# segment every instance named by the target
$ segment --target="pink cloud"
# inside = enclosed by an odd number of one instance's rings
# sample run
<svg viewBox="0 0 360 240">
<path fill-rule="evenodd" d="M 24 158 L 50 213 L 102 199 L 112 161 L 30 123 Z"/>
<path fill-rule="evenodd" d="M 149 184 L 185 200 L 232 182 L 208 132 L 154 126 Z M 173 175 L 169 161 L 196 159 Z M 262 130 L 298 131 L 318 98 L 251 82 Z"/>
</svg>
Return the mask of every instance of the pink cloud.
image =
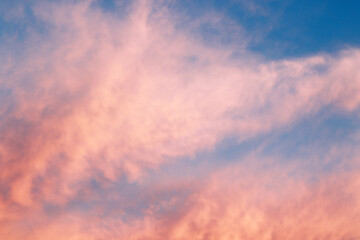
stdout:
<svg viewBox="0 0 360 240">
<path fill-rule="evenodd" d="M 129 181 L 139 180 L 146 172 L 179 157 L 195 155 L 199 151 L 213 148 L 215 144 L 229 134 L 235 135 L 241 140 L 287 126 L 327 105 L 334 105 L 345 111 L 356 111 L 360 102 L 360 50 L 351 49 L 334 56 L 316 56 L 299 59 L 266 62 L 247 52 L 237 59 L 231 58 L 232 48 L 224 46 L 218 49 L 207 46 L 187 32 L 175 28 L 176 21 L 164 7 L 153 11 L 151 2 L 139 1 L 125 19 L 119 19 L 91 6 L 91 1 L 61 3 L 44 3 L 34 6 L 35 17 L 46 24 L 47 36 L 31 33 L 26 41 L 26 49 L 21 58 L 15 56 L 0 61 L 7 63 L 0 76 L 0 86 L 11 91 L 8 103 L 0 104 L 0 160 L 4 167 L 0 168 L 0 181 L 5 187 L 0 205 L 0 209 L 5 209 L 1 222 L 16 222 L 39 210 L 43 201 L 61 205 L 70 201 L 87 181 L 100 175 L 112 182 L 125 175 Z M 265 202 L 258 206 L 247 205 L 249 201 L 259 201 L 254 195 L 262 193 L 266 180 L 238 179 L 230 188 L 260 180 L 260 186 L 253 186 L 254 190 L 245 189 L 235 193 L 219 180 L 206 186 L 205 191 L 194 195 L 193 206 L 162 233 L 174 240 L 186 237 L 226 239 L 234 236 L 269 238 L 267 224 L 281 240 L 281 228 L 286 229 L 295 240 L 299 230 L 310 229 L 321 236 L 328 230 L 334 237 L 358 234 L 346 216 L 349 212 L 347 201 L 338 200 L 340 188 L 333 189 L 325 183 L 319 184 L 319 189 L 305 188 L 304 192 L 284 204 L 277 217 L 290 225 L 282 226 L 279 219 L 272 224 L 270 214 L 264 207 L 275 208 L 271 203 Z M 39 240 L 41 235 L 54 239 L 54 234 L 58 232 L 75 239 L 90 238 L 75 224 L 68 230 L 68 223 L 82 220 L 69 218 L 64 225 L 57 223 L 32 238 Z M 329 210 L 314 203 L 307 205 L 303 201 L 313 196 L 313 201 L 321 201 L 333 207 Z M 314 229 L 318 217 L 330 219 L 324 222 L 324 231 Z M 239 224 L 248 230 L 237 233 L 233 231 Z M 344 210 L 338 213 L 333 209 L 337 201 Z M 358 193 L 351 184 L 349 192 L 357 199 Z M 302 210 L 308 215 L 314 210 L 318 216 L 302 217 Z M 0 231 L 3 237 L 7 236 L 8 223 Z M 330 191 L 330 199 L 324 198 L 323 188 Z M 304 225 L 296 230 L 292 229 L 297 221 Z M 331 228 L 343 229 L 344 232 L 332 233 Z M 241 192 L 251 200 L 244 201 Z M 218 204 L 229 208 L 217 209 Z M 249 207 L 248 215 L 241 215 Z M 295 183 L 287 189 L 299 186 Z M 291 210 L 300 215 L 293 216 Z"/>
<path fill-rule="evenodd" d="M 271 171 L 253 170 L 247 166 L 241 166 L 236 168 L 232 167 L 213 175 L 208 183 L 188 199 L 191 203 L 189 208 L 169 221 L 165 221 L 165 225 L 151 239 L 255 239 L 356 239 L 360 234 L 357 223 L 360 219 L 359 190 L 358 192 L 359 177 L 357 172 L 342 174 L 335 176 L 323 177 L 319 183 L 307 183 L 289 178 L 287 170 L 281 168 L 277 170 L 271 167 Z"/>
<path fill-rule="evenodd" d="M 260 159 L 263 165 L 259 165 L 255 159 L 250 158 L 246 161 L 212 173 L 207 177 L 181 187 L 186 188 L 191 186 L 191 194 L 184 199 L 175 197 L 164 202 L 157 201 L 158 206 L 150 206 L 140 218 L 123 221 L 120 217 L 104 216 L 102 210 L 97 208 L 82 214 L 61 211 L 60 216 L 48 218 L 44 213 L 28 216 L 32 221 L 32 229 L 27 225 L 10 225 L 8 232 L 5 236 L 9 239 L 24 238 L 24 234 L 30 239 L 117 239 L 121 238 L 138 240 L 143 239 L 255 239 L 352 239 L 357 238 L 360 234 L 357 223 L 360 219 L 360 207 L 359 176 L 358 171 L 346 172 L 342 171 L 335 175 L 323 175 L 317 182 L 305 181 L 298 178 L 288 176 L 292 171 L 300 166 L 280 165 L 273 160 L 265 159 Z M 179 187 L 175 185 L 166 187 L 164 182 L 160 188 L 164 191 Z M 112 211 L 121 211 L 122 207 L 119 203 Z M 161 204 L 165 211 L 159 215 L 158 208 Z M 153 191 L 160 186 L 152 185 Z M 272 166 L 265 169 L 264 165 Z"/>
</svg>

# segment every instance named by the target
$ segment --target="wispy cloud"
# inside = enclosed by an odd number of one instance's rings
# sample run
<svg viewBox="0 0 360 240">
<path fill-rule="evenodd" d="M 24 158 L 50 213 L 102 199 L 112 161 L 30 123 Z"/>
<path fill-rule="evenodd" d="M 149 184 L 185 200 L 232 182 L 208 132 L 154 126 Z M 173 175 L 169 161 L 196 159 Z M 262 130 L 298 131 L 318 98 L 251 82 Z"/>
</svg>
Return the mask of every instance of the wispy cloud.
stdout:
<svg viewBox="0 0 360 240">
<path fill-rule="evenodd" d="M 65 207 L 80 197 L 79 192 L 84 194 L 86 202 L 91 202 L 96 190 L 88 185 L 95 180 L 104 191 L 124 178 L 128 184 L 137 183 L 144 177 L 149 169 L 156 171 L 160 166 L 205 150 L 211 151 L 218 142 L 230 135 L 240 141 L 291 126 L 303 118 L 331 105 L 339 111 L 356 111 L 360 102 L 360 50 L 351 48 L 332 55 L 318 55 L 306 58 L 266 61 L 246 50 L 234 56 L 233 45 L 210 45 L 191 33 L 198 23 L 179 28 L 181 18 L 175 16 L 165 5 L 148 1 L 135 1 L 124 17 L 105 12 L 90 1 L 40 2 L 31 5 L 34 22 L 29 23 L 27 35 L 23 42 L 24 51 L 20 54 L 7 49 L 6 39 L 0 50 L 8 53 L 0 58 L 2 67 L 0 73 L 0 163 L 1 217 L 0 236 L 7 239 L 19 239 L 29 234 L 29 239 L 114 239 L 118 238 L 127 239 L 279 239 L 300 237 L 327 239 L 354 238 L 360 234 L 353 222 L 359 219 L 358 175 L 356 171 L 326 178 L 312 186 L 301 181 L 290 180 L 285 169 L 274 167 L 272 171 L 253 170 L 248 166 L 238 166 L 212 174 L 201 188 L 180 187 L 193 193 L 185 197 L 184 205 L 177 203 L 176 194 L 161 214 L 150 206 L 135 220 L 113 219 L 101 213 L 101 206 L 88 213 L 73 213 Z M 44 210 L 48 204 L 60 207 L 61 214 L 54 218 Z M 190 185 L 203 184 L 200 178 Z M 277 184 L 281 184 L 282 193 L 277 190 Z"/>
</svg>

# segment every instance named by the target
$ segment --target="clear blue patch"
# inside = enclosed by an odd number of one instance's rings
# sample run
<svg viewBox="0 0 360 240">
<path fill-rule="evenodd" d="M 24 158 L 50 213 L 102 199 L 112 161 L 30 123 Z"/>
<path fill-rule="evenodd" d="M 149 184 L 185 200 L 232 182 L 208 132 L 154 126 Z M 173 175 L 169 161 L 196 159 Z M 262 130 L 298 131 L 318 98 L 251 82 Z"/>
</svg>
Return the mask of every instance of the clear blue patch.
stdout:
<svg viewBox="0 0 360 240">
<path fill-rule="evenodd" d="M 132 5 L 132 1 L 127 1 L 107 0 L 97 0 L 92 3 L 92 7 L 99 8 L 103 10 L 104 12 L 113 14 L 113 15 L 121 18 L 125 17 L 129 13 L 129 9 Z"/>
<path fill-rule="evenodd" d="M 332 52 L 353 46 L 360 46 L 360 15 L 358 12 L 360 8 L 360 1 L 352 0 L 347 1 L 329 0 L 312 1 L 310 0 L 296 0 L 284 1 L 276 0 L 268 1 L 262 0 L 248 1 L 216 0 L 204 0 L 194 1 L 184 0 L 176 3 L 174 9 L 184 13 L 191 18 L 197 18 L 211 11 L 217 11 L 234 20 L 245 28 L 250 38 L 248 48 L 253 51 L 257 52 L 271 59 L 277 59 L 287 57 L 294 57 L 311 55 L 321 52 Z M 206 33 L 207 38 L 213 37 Z"/>
</svg>

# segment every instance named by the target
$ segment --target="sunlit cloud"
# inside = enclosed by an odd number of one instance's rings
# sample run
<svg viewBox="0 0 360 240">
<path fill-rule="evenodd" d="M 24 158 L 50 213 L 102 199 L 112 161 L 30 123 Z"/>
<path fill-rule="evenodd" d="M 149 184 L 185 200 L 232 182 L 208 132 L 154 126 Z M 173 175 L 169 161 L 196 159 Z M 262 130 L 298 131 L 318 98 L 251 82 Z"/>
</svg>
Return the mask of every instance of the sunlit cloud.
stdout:
<svg viewBox="0 0 360 240">
<path fill-rule="evenodd" d="M 360 233 L 354 222 L 360 220 L 357 162 L 354 151 L 357 147 L 356 138 L 349 148 L 352 153 L 347 155 L 344 147 L 334 148 L 328 158 L 344 155 L 343 162 L 356 167 L 350 171 L 340 170 L 333 174 L 320 173 L 315 184 L 305 178 L 293 178 L 289 172 L 302 171 L 304 165 L 284 166 L 279 156 L 271 160 L 271 169 L 264 169 L 269 160 L 255 151 L 250 159 L 215 169 L 209 168 L 204 175 L 194 176 L 189 180 L 167 179 L 151 184 L 149 172 L 160 173 L 163 166 L 179 166 L 187 157 L 196 162 L 199 152 L 213 152 L 221 141 L 230 136 L 238 143 L 270 133 L 285 131 L 299 122 L 328 108 L 339 114 L 358 113 L 360 101 L 360 50 L 354 47 L 331 54 L 315 54 L 309 57 L 275 60 L 266 60 L 246 48 L 247 41 L 246 32 L 234 23 L 231 29 L 219 23 L 229 20 L 217 12 L 183 23 L 181 13 L 177 13 L 165 3 L 158 1 L 133 1 L 119 16 L 98 6 L 96 1 L 77 1 L 53 2 L 36 1 L 21 8 L 31 12 L 32 21 L 26 24 L 26 32 L 17 38 L 4 38 L 0 50 L 5 54 L 0 57 L 1 68 L 0 73 L 0 237 L 9 239 L 85 239 L 301 239 L 355 239 Z M 221 38 L 207 39 L 198 32 L 202 23 L 217 29 L 217 36 L 232 31 L 239 39 L 224 43 Z M 4 20 L 19 22 L 27 13 L 20 11 L 6 14 Z M 131 198 L 121 198 L 121 194 L 129 194 L 139 201 L 131 205 Z M 23 51 L 8 49 L 13 44 L 20 45 Z M 111 203 L 114 207 L 114 215 L 105 207 Z M 131 190 L 125 191 L 123 187 L 115 187 L 121 183 Z"/>
</svg>

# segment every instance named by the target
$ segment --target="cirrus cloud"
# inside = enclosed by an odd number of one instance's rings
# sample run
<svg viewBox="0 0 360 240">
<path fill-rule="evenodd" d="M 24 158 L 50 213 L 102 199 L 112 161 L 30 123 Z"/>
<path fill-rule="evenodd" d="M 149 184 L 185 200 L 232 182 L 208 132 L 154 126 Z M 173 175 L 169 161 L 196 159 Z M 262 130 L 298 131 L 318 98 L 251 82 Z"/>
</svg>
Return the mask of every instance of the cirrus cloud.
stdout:
<svg viewBox="0 0 360 240">
<path fill-rule="evenodd" d="M 209 45 L 190 33 L 197 25 L 178 28 L 179 21 L 163 3 L 136 0 L 124 17 L 110 14 L 95 6 L 93 1 L 71 1 L 60 3 L 39 1 L 31 5 L 34 22 L 30 23 L 28 34 L 21 42 L 25 50 L 20 55 L 6 49 L 7 41 L 1 51 L 8 53 L 0 58 L 3 67 L 0 73 L 0 163 L 1 208 L 5 211 L 0 221 L 5 223 L 1 234 L 6 237 L 7 231 L 23 219 L 29 219 L 47 203 L 63 206 L 74 200 L 93 178 L 104 184 L 115 182 L 125 176 L 128 182 L 136 182 L 153 169 L 205 150 L 212 150 L 216 144 L 229 135 L 236 136 L 238 142 L 289 126 L 303 118 L 329 106 L 333 106 L 341 111 L 356 111 L 360 102 L 360 49 L 349 49 L 334 55 L 318 55 L 304 58 L 266 61 L 246 50 L 234 58 L 233 45 Z M 335 199 L 325 200 L 322 192 L 331 187 L 325 183 L 317 189 L 309 188 L 281 209 L 279 219 L 283 219 L 285 226 L 278 222 L 270 223 L 271 213 L 262 206 L 238 205 L 242 194 L 230 192 L 226 185 L 237 188 L 237 180 L 223 183 L 219 180 L 215 187 L 209 182 L 210 193 L 206 191 L 192 202 L 195 206 L 174 220 L 169 231 L 162 230 L 169 239 L 233 239 L 254 237 L 270 239 L 270 227 L 274 238 L 285 238 L 275 229 L 292 227 L 296 221 L 304 221 L 305 227 L 287 231 L 295 238 L 300 230 L 311 229 L 311 234 L 323 234 L 331 228 L 345 229 L 330 236 L 355 236 L 357 232 L 348 221 L 346 200 L 337 200 L 340 187 L 335 189 Z M 286 211 L 316 211 L 320 218 L 330 218 L 322 232 L 311 228 L 316 219 L 304 217 L 293 218 Z M 58 222 L 32 238 L 39 239 L 41 235 L 53 238 L 55 232 L 62 232 L 72 221 L 82 224 L 82 220 L 65 214 L 65 219 Z M 299 208 L 308 196 L 332 205 L 339 201 L 345 210 L 338 214 L 312 204 Z M 74 232 L 83 231 L 74 224 L 65 238 L 83 239 Z M 260 186 L 253 187 L 257 194 L 264 191 L 265 179 Z M 249 232 L 234 232 L 241 223 Z M 137 239 L 133 230 L 129 230 L 127 239 Z M 155 220 L 148 217 L 136 224 L 144 224 Z M 357 191 L 349 186 L 355 198 L 357 202 Z M 229 207 L 225 209 L 214 209 L 212 205 Z M 345 220 L 336 225 L 335 216 Z M 252 199 L 252 191 L 240 190 L 247 194 Z M 229 200 L 216 197 L 229 194 Z M 248 208 L 253 209 L 245 215 L 240 215 Z M 223 223 L 213 219 L 217 216 L 223 219 Z M 245 182 L 253 182 L 250 176 Z M 239 176 L 230 171 L 230 176 Z M 258 203 L 256 197 L 251 202 Z"/>
</svg>

